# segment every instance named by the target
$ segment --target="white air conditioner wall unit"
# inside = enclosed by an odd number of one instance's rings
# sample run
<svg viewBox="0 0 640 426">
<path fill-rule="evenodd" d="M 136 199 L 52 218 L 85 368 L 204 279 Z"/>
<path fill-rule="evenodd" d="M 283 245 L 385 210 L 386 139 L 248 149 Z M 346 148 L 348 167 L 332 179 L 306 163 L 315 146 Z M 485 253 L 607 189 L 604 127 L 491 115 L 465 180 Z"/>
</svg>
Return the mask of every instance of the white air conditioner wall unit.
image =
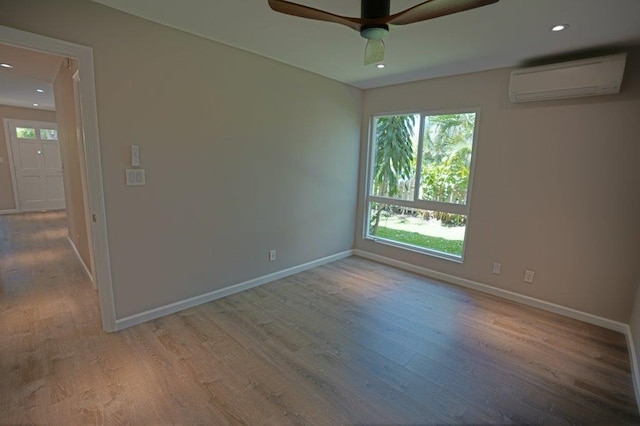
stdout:
<svg viewBox="0 0 640 426">
<path fill-rule="evenodd" d="M 626 53 L 619 54 L 554 64 L 513 70 L 510 77 L 509 96 L 511 102 L 526 102 L 612 94 L 616 94 L 620 92 L 626 61 Z"/>
</svg>

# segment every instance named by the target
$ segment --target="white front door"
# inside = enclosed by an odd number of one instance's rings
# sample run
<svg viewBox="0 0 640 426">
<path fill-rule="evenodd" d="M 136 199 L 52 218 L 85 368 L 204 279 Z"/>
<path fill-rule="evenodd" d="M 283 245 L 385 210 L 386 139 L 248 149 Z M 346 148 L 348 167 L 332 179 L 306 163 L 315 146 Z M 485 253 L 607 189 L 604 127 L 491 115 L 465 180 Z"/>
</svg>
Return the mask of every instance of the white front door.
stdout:
<svg viewBox="0 0 640 426">
<path fill-rule="evenodd" d="M 19 206 L 20 211 L 65 209 L 65 201 L 61 158 L 56 124 L 52 123 L 11 120 L 9 126 L 14 170 L 17 187 Z"/>
</svg>

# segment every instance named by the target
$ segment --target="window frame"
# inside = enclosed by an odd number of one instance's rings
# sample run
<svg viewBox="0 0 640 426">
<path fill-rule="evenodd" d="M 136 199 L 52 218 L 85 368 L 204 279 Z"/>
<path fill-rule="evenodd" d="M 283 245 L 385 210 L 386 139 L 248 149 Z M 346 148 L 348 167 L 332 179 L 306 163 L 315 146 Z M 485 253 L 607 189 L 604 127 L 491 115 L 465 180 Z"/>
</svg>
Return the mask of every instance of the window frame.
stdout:
<svg viewBox="0 0 640 426">
<path fill-rule="evenodd" d="M 414 110 L 402 112 L 376 113 L 369 116 L 367 143 L 367 153 L 366 176 L 364 196 L 364 212 L 363 235 L 364 239 L 415 252 L 460 263 L 464 262 L 470 219 L 470 211 L 477 153 L 481 107 L 460 107 L 462 108 Z M 454 114 L 468 114 L 475 113 L 471 153 L 466 202 L 462 204 L 450 203 L 420 199 L 421 174 L 423 167 L 424 122 L 426 116 L 432 116 Z M 371 212 L 370 203 L 378 203 L 403 207 L 465 215 L 467 219 L 462 251 L 460 256 L 384 238 L 369 234 L 369 225 L 371 218 Z M 374 187 L 373 179 L 374 175 L 373 170 L 376 158 L 376 119 L 380 117 L 387 117 L 397 115 L 419 115 L 418 130 L 418 145 L 416 155 L 415 178 L 413 200 L 407 200 L 371 195 Z"/>
</svg>

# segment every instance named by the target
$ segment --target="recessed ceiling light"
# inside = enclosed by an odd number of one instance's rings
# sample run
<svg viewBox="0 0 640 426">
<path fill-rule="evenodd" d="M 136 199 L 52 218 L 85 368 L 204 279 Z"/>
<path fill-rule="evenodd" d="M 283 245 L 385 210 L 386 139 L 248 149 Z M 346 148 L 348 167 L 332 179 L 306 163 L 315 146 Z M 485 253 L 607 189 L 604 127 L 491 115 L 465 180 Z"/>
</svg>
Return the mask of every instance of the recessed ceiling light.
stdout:
<svg viewBox="0 0 640 426">
<path fill-rule="evenodd" d="M 385 68 L 385 64 L 378 64 L 375 66 L 379 69 L 381 69 Z"/>
<path fill-rule="evenodd" d="M 37 89 L 35 90 L 39 93 L 43 93 L 45 91 L 42 89 Z"/>
<path fill-rule="evenodd" d="M 33 103 L 34 108 L 35 107 L 38 107 L 40 105 L 37 103 Z"/>
<path fill-rule="evenodd" d="M 0 63 L 0 67 L 7 68 L 12 68 L 14 67 L 10 64 L 6 63 Z"/>
<path fill-rule="evenodd" d="M 551 29 L 552 32 L 559 32 L 564 30 L 568 28 L 570 26 L 566 24 L 560 24 L 553 26 Z"/>
</svg>

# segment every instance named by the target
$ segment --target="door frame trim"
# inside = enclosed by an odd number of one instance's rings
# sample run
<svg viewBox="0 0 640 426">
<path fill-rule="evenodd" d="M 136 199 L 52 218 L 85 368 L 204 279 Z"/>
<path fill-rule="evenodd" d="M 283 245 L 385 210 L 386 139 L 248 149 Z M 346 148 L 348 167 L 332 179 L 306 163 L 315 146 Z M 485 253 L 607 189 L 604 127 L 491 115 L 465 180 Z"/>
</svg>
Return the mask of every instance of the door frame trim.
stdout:
<svg viewBox="0 0 640 426">
<path fill-rule="evenodd" d="M 110 261 L 101 161 L 96 98 L 93 53 L 93 48 L 0 25 L 0 43 L 60 56 L 77 59 L 81 75 L 80 83 L 82 120 L 85 136 L 84 144 L 85 150 L 85 160 L 88 188 L 88 201 L 91 215 L 95 215 L 97 222 L 91 222 L 95 267 L 95 277 L 99 300 L 103 329 L 108 332 L 115 331 L 115 309 Z"/>
<path fill-rule="evenodd" d="M 3 118 L 3 126 L 5 134 L 5 140 L 6 146 L 11 179 L 14 198 L 14 210 L 8 210 L 8 212 L 13 213 L 17 213 L 21 212 L 21 207 L 19 203 L 19 198 L 18 193 L 16 176 L 15 172 L 13 156 L 11 139 L 11 132 L 9 126 L 9 122 L 13 119 Z"/>
<path fill-rule="evenodd" d="M 91 210 L 88 201 L 88 186 L 84 150 L 84 132 L 82 120 L 82 113 L 80 103 L 81 98 L 80 93 L 80 78 L 79 69 L 76 69 L 72 77 L 73 83 L 73 95 L 76 123 L 76 133 L 77 139 L 76 141 L 80 156 L 80 171 L 81 185 L 83 196 L 83 205 L 85 217 L 85 224 L 88 241 L 89 261 L 89 268 L 83 263 L 91 279 L 92 285 L 97 289 L 93 271 L 91 269 L 95 268 L 94 252 L 92 239 Z"/>
</svg>

